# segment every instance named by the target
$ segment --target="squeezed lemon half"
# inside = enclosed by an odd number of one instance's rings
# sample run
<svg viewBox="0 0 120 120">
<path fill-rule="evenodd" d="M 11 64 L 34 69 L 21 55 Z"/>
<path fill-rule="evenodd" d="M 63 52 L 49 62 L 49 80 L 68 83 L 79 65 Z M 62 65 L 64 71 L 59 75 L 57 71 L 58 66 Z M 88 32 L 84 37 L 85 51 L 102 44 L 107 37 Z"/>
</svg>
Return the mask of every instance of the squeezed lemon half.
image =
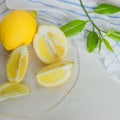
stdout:
<svg viewBox="0 0 120 120">
<path fill-rule="evenodd" d="M 41 25 L 38 29 L 38 31 L 34 38 L 33 43 L 33 45 L 35 52 L 36 53 L 40 60 L 47 64 L 49 64 L 54 63 L 54 62 L 62 59 L 67 55 L 68 49 L 69 48 L 68 41 L 66 37 L 62 31 L 57 27 L 55 26 Z"/>
<path fill-rule="evenodd" d="M 71 77 L 72 73 L 72 71 L 74 64 L 72 61 L 59 61 L 61 62 L 57 62 L 53 64 L 46 66 L 43 68 L 38 72 L 37 71 L 36 79 L 39 84 L 46 87 L 52 87 L 60 85 L 64 83 Z"/>
<path fill-rule="evenodd" d="M 16 97 L 25 95 L 31 92 L 30 88 L 26 85 L 17 83 L 9 82 L 5 83 L 0 85 L 0 101 L 2 101 L 6 99 Z"/>
<path fill-rule="evenodd" d="M 28 50 L 28 48 L 24 45 L 23 45 L 19 47 L 12 51 L 12 52 L 8 59 L 7 64 L 7 79 L 12 82 L 21 82 L 23 79 L 27 70 L 29 57 Z"/>
</svg>

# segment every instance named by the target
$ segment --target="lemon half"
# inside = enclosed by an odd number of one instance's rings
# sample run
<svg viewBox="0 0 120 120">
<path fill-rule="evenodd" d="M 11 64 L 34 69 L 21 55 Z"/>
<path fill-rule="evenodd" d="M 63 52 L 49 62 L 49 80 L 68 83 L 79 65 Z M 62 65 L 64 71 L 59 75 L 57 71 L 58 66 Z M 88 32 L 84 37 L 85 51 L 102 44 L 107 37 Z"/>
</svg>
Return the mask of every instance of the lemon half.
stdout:
<svg viewBox="0 0 120 120">
<path fill-rule="evenodd" d="M 6 99 L 16 97 L 25 95 L 31 92 L 30 88 L 26 85 L 17 83 L 9 82 L 5 83 L 0 85 L 0 101 L 2 101 Z"/>
<path fill-rule="evenodd" d="M 7 79 L 12 82 L 21 82 L 23 79 L 27 70 L 28 65 L 29 55 L 27 46 L 23 45 L 19 47 L 12 51 L 12 52 L 8 59 L 7 64 Z"/>
<path fill-rule="evenodd" d="M 58 27 L 54 26 L 43 25 L 41 26 L 40 26 L 37 33 L 34 38 L 33 43 L 34 48 L 35 52 L 42 62 L 43 61 L 45 63 L 50 64 L 54 62 L 62 59 L 67 55 L 68 49 L 69 48 L 68 41 L 65 35 L 64 34 Z"/>
<path fill-rule="evenodd" d="M 43 86 L 48 87 L 52 87 L 60 85 L 64 83 L 69 79 L 72 74 L 72 71 L 74 63 L 71 61 L 61 61 L 56 63 L 55 63 L 47 66 L 43 68 L 37 73 L 36 78 L 38 83 Z"/>
</svg>

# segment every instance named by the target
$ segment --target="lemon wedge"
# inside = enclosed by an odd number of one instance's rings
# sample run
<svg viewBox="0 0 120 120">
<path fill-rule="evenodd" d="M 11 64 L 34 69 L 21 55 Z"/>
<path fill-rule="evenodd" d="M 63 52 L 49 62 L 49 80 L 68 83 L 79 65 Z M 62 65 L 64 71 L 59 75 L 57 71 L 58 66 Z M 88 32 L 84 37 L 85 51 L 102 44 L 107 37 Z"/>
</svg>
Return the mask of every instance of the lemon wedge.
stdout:
<svg viewBox="0 0 120 120">
<path fill-rule="evenodd" d="M 60 85 L 64 83 L 69 79 L 72 74 L 72 71 L 74 63 L 71 61 L 59 61 L 61 62 L 57 62 L 53 64 L 46 66 L 43 68 L 38 72 L 37 71 L 36 79 L 39 84 L 45 87 L 52 87 Z"/>
<path fill-rule="evenodd" d="M 33 45 L 35 52 L 36 53 L 40 60 L 47 64 L 50 64 L 54 62 L 62 59 L 67 55 L 68 49 L 69 48 L 68 41 L 66 37 L 62 31 L 57 27 L 55 26 L 41 25 L 38 29 L 38 31 L 34 38 L 33 43 Z"/>
<path fill-rule="evenodd" d="M 2 101 L 6 99 L 16 97 L 25 95 L 31 92 L 30 88 L 26 85 L 17 83 L 9 82 L 5 83 L 0 85 L 0 101 Z"/>
<path fill-rule="evenodd" d="M 22 81 L 24 77 L 28 66 L 28 62 L 29 56 L 27 46 L 23 45 L 19 47 L 12 51 L 11 55 L 10 56 L 8 59 L 7 64 L 7 79 L 12 82 L 20 82 Z"/>
</svg>

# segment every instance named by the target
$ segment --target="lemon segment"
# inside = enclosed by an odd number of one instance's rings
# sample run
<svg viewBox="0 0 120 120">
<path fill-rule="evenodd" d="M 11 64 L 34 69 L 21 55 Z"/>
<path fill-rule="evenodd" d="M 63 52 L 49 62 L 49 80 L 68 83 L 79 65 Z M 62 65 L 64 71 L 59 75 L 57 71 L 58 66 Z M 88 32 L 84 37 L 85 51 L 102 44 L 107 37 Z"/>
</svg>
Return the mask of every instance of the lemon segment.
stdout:
<svg viewBox="0 0 120 120">
<path fill-rule="evenodd" d="M 27 70 L 28 65 L 29 55 L 27 47 L 24 45 L 21 46 L 17 48 L 13 51 L 12 52 L 9 58 L 8 57 L 7 66 L 7 79 L 12 82 L 21 82 L 23 79 Z"/>
<path fill-rule="evenodd" d="M 47 66 L 43 68 L 37 73 L 36 78 L 37 82 L 41 85 L 47 87 L 52 87 L 60 85 L 64 83 L 69 79 L 72 74 L 72 71 L 74 63 L 70 61 L 59 61 L 61 62 L 57 62 L 53 64 Z"/>
<path fill-rule="evenodd" d="M 30 93 L 31 92 L 30 88 L 26 85 L 17 83 L 9 82 L 5 83 L 0 85 L 0 101 L 2 101 L 6 99 L 16 97 L 25 95 Z"/>
<path fill-rule="evenodd" d="M 48 44 L 47 45 L 44 39 L 45 38 L 40 37 L 42 38 L 39 38 L 38 43 L 38 50 L 41 51 L 41 56 L 42 56 L 49 61 L 51 61 L 54 56 L 53 55 L 51 52 L 49 47 Z M 43 48 L 44 48 L 44 49 L 43 50 Z"/>
<path fill-rule="evenodd" d="M 67 55 L 69 46 L 68 41 L 66 37 L 62 31 L 57 27 L 55 26 L 41 25 L 38 29 L 38 31 L 34 38 L 33 43 L 33 45 L 35 52 L 41 61 L 42 61 L 47 64 L 50 64 L 55 62 L 56 61 L 61 60 Z"/>
</svg>

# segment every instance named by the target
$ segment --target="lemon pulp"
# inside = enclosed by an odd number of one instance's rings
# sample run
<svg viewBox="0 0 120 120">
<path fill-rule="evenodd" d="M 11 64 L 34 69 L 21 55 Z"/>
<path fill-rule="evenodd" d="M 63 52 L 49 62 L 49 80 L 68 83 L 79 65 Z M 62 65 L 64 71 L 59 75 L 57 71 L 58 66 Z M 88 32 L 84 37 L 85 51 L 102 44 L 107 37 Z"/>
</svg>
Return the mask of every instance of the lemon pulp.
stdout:
<svg viewBox="0 0 120 120">
<path fill-rule="evenodd" d="M 21 46 L 17 48 L 13 51 L 12 52 L 9 58 L 8 57 L 7 66 L 7 79 L 12 82 L 21 82 L 23 79 L 27 70 L 28 64 L 29 55 L 28 54 L 28 50 L 26 46 L 24 45 Z"/>
<path fill-rule="evenodd" d="M 56 62 L 54 61 L 62 60 L 67 54 L 69 46 L 67 39 L 64 34 L 58 27 L 54 26 L 51 26 L 43 25 L 38 28 L 38 31 L 34 38 L 33 43 L 34 48 L 35 52 L 42 62 L 43 61 L 45 63 L 50 64 Z"/>
<path fill-rule="evenodd" d="M 46 66 L 39 71 L 36 76 L 37 82 L 41 85 L 47 87 L 51 87 L 60 85 L 64 83 L 69 79 L 72 74 L 72 71 L 74 63 L 70 61 L 59 61 L 61 62 L 57 62 L 53 64 Z"/>
<path fill-rule="evenodd" d="M 6 82 L 8 83 L 1 84 L 0 87 L 0 101 L 10 98 L 21 96 L 25 95 L 31 92 L 30 88 L 26 85 L 24 84 L 15 83 L 11 82 Z"/>
</svg>

